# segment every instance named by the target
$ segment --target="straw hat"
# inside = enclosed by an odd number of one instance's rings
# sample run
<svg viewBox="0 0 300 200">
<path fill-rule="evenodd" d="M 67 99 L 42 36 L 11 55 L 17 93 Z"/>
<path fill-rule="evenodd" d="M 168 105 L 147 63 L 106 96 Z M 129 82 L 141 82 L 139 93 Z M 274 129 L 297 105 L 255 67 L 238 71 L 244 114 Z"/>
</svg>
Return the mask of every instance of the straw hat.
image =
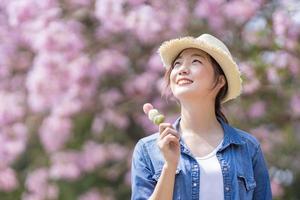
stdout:
<svg viewBox="0 0 300 200">
<path fill-rule="evenodd" d="M 203 34 L 196 38 L 192 37 L 184 37 L 170 40 L 165 42 L 159 47 L 158 52 L 165 68 L 169 69 L 173 61 L 182 50 L 189 48 L 197 48 L 202 50 L 206 52 L 216 60 L 224 72 L 227 80 L 228 86 L 228 90 L 226 95 L 222 102 L 223 103 L 227 102 L 227 101 L 235 98 L 240 95 L 242 87 L 242 80 L 240 76 L 240 72 L 238 67 L 236 63 L 233 59 L 228 49 L 222 41 L 213 36 L 209 34 Z"/>
</svg>

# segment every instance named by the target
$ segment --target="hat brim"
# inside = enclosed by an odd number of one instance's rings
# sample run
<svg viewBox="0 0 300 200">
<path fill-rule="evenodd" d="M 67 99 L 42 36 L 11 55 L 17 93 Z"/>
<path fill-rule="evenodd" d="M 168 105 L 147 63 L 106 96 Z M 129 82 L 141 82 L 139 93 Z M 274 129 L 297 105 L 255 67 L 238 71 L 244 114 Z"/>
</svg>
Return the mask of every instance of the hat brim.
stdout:
<svg viewBox="0 0 300 200">
<path fill-rule="evenodd" d="M 173 61 L 182 50 L 189 48 L 196 48 L 202 50 L 206 52 L 216 60 L 223 70 L 227 80 L 228 85 L 228 89 L 227 94 L 222 101 L 222 104 L 230 100 L 235 98 L 240 95 L 242 87 L 242 80 L 240 77 L 240 72 L 236 63 L 228 53 L 224 51 L 220 48 L 213 46 L 207 42 L 198 40 L 192 37 L 182 37 L 184 38 L 173 39 L 165 42 L 159 47 L 158 52 L 165 68 L 168 69 L 170 68 Z"/>
</svg>

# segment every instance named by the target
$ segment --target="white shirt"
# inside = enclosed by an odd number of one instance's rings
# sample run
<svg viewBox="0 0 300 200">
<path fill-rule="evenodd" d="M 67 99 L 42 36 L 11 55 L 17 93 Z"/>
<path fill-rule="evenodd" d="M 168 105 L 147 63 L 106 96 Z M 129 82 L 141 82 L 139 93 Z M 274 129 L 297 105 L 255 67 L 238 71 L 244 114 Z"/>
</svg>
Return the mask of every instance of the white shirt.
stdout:
<svg viewBox="0 0 300 200">
<path fill-rule="evenodd" d="M 223 139 L 221 142 L 212 152 L 205 156 L 201 157 L 196 157 L 196 159 L 200 167 L 200 192 L 199 199 L 202 200 L 224 200 L 223 179 L 223 177 L 220 164 L 217 158 L 216 153 L 218 150 L 222 145 Z"/>
</svg>

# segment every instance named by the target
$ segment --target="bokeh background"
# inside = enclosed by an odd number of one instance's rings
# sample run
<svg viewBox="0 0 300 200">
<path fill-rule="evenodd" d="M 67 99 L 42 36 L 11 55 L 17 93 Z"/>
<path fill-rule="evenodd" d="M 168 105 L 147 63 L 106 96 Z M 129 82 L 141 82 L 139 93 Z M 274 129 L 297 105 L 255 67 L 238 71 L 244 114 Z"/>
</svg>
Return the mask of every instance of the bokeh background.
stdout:
<svg viewBox="0 0 300 200">
<path fill-rule="evenodd" d="M 150 102 L 167 116 L 167 121 L 172 122 L 179 114 L 178 104 L 172 98 L 168 99 L 161 97 L 164 71 L 156 50 L 163 41 L 182 36 L 197 36 L 206 32 L 221 38 L 229 47 L 243 74 L 243 93 L 237 100 L 224 104 L 224 110 L 231 124 L 247 131 L 256 136 L 260 141 L 267 160 L 271 178 L 274 199 L 300 199 L 300 149 L 300 2 L 295 0 L 245 0 L 241 1 L 233 0 L 167 0 L 0 0 L 0 198 L 6 200 L 75 200 L 97 200 L 130 199 L 130 170 L 132 151 L 138 139 L 156 132 L 158 127 L 153 126 L 141 110 L 144 103 Z"/>
</svg>

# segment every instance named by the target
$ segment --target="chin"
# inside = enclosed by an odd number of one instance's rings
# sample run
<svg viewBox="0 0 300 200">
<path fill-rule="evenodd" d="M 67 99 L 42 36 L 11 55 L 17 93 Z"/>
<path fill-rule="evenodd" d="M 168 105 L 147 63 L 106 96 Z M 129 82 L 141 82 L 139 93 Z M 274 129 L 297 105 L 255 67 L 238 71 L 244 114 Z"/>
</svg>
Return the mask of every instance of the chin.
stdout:
<svg viewBox="0 0 300 200">
<path fill-rule="evenodd" d="M 175 91 L 177 92 L 173 93 L 176 98 L 179 99 L 183 99 L 190 98 L 194 96 L 195 96 L 195 92 L 191 91 Z"/>
</svg>

